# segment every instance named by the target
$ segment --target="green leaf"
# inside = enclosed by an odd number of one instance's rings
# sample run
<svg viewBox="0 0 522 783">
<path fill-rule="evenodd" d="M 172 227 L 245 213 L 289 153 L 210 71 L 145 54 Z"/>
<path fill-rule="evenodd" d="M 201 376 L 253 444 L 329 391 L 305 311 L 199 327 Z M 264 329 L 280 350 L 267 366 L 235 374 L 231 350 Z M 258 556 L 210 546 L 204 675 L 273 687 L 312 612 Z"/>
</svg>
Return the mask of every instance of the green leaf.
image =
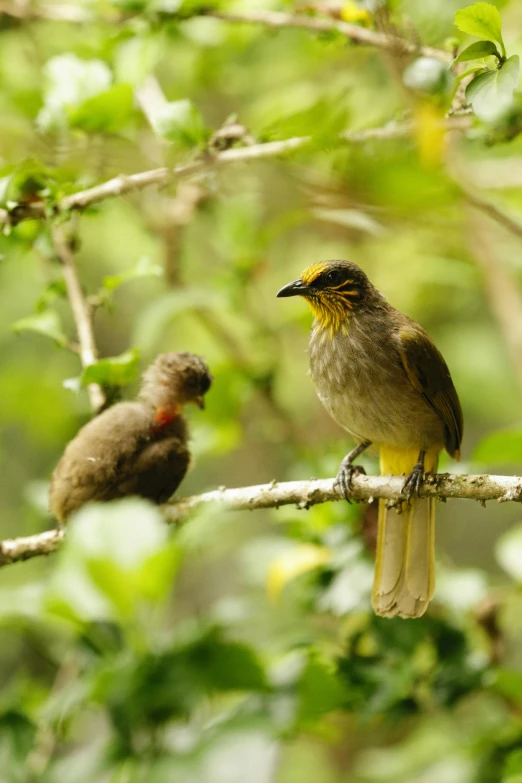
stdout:
<svg viewBox="0 0 522 783">
<path fill-rule="evenodd" d="M 488 40 L 482 40 L 472 44 L 463 50 L 454 61 L 454 63 L 462 62 L 466 62 L 471 60 L 483 58 L 489 56 L 495 56 L 500 60 L 501 56 L 493 42 Z"/>
<path fill-rule="evenodd" d="M 493 686 L 495 690 L 501 693 L 510 699 L 522 704 L 522 673 L 507 669 L 500 669 L 497 673 Z"/>
<path fill-rule="evenodd" d="M 312 659 L 307 662 L 300 679 L 298 688 L 300 699 L 300 703 L 298 721 L 305 724 L 314 723 L 324 714 L 337 709 L 342 705 L 346 697 L 345 688 L 343 683 L 332 667 L 317 659 Z"/>
<path fill-rule="evenodd" d="M 457 11 L 455 15 L 455 25 L 463 32 L 483 38 L 489 41 L 497 42 L 501 45 L 503 57 L 505 55 L 505 50 L 502 37 L 500 13 L 496 7 L 486 2 L 478 2 L 473 5 Z"/>
<path fill-rule="evenodd" d="M 154 130 L 161 136 L 182 146 L 192 146 L 202 143 L 206 137 L 206 130 L 200 113 L 189 99 L 166 103 L 155 115 L 153 121 Z"/>
<path fill-rule="evenodd" d="M 468 68 L 467 70 L 455 77 L 455 85 L 457 85 L 465 78 L 470 75 L 479 71 L 485 71 L 484 66 L 482 65 L 478 65 Z"/>
<path fill-rule="evenodd" d="M 139 351 L 135 348 L 125 352 L 118 356 L 104 358 L 85 368 L 81 377 L 81 384 L 85 386 L 91 383 L 97 383 L 101 385 L 114 386 L 124 386 L 132 382 L 138 376 L 139 362 Z"/>
<path fill-rule="evenodd" d="M 472 106 L 475 113 L 479 119 L 488 122 L 493 122 L 497 120 L 510 109 L 513 103 L 513 93 L 518 84 L 520 67 L 518 55 L 512 55 L 499 69 L 482 73 L 475 77 L 466 88 L 466 99 Z"/>
<path fill-rule="evenodd" d="M 77 108 L 69 111 L 69 127 L 80 128 L 87 132 L 99 132 L 114 133 L 120 130 L 130 119 L 133 109 L 133 97 L 132 88 L 127 84 L 118 84 L 107 91 L 86 100 Z"/>
<path fill-rule="evenodd" d="M 121 285 L 126 282 L 148 276 L 163 277 L 163 268 L 158 264 L 154 263 L 150 257 L 144 257 L 140 259 L 135 267 L 117 275 L 108 276 L 103 279 L 103 286 L 107 291 L 112 292 Z"/>
<path fill-rule="evenodd" d="M 70 107 L 77 107 L 94 96 L 109 90 L 112 80 L 112 74 L 106 63 L 100 60 L 84 60 L 71 53 L 50 57 L 44 68 L 44 74 L 46 81 L 46 86 L 44 94 L 44 106 L 39 113 L 36 120 L 37 126 L 42 130 L 46 132 L 63 129 L 67 124 L 67 115 L 65 110 Z"/>
<path fill-rule="evenodd" d="M 481 441 L 475 450 L 473 455 L 473 459 L 479 462 L 503 464 L 522 462 L 522 429 L 512 429 L 494 432 Z"/>
<path fill-rule="evenodd" d="M 160 601 L 167 596 L 171 589 L 181 560 L 180 550 L 173 540 L 170 540 L 160 549 L 150 555 L 136 571 L 135 575 L 136 589 L 143 598 L 152 601 Z"/>
<path fill-rule="evenodd" d="M 522 749 L 511 751 L 506 759 L 503 774 L 502 783 L 522 783 Z"/>
<path fill-rule="evenodd" d="M 66 286 L 63 279 L 56 279 L 47 284 L 40 295 L 36 307 L 37 312 L 46 311 L 53 302 L 57 299 L 61 299 L 66 298 L 67 294 Z"/>
<path fill-rule="evenodd" d="M 522 582 L 522 525 L 517 525 L 501 536 L 496 543 L 495 550 L 495 555 L 498 562 L 505 572 L 517 582 Z"/>
<path fill-rule="evenodd" d="M 57 185 L 51 176 L 49 170 L 36 160 L 31 157 L 16 165 L 10 176 L 4 179 L 1 202 L 5 204 L 30 203 L 41 201 L 56 193 Z"/>
<path fill-rule="evenodd" d="M 136 86 L 141 84 L 148 75 L 153 72 L 157 64 L 161 60 L 164 50 L 161 33 L 157 35 L 153 32 L 147 35 L 144 30 L 140 30 L 139 35 L 121 42 L 115 51 L 114 62 L 116 80 Z"/>
<path fill-rule="evenodd" d="M 14 332 L 19 333 L 23 331 L 32 331 L 46 336 L 55 341 L 57 345 L 64 347 L 67 343 L 67 338 L 63 332 L 60 318 L 57 312 L 51 309 L 47 309 L 34 315 L 16 321 L 11 327 Z"/>
<path fill-rule="evenodd" d="M 178 547 L 175 541 L 169 539 L 168 529 L 159 511 L 153 504 L 138 498 L 126 498 L 118 501 L 91 504 L 83 508 L 75 515 L 51 583 L 47 604 L 54 612 L 64 617 L 75 617 L 85 620 L 117 619 L 126 622 L 136 615 L 136 610 L 145 602 L 159 603 L 170 593 L 180 559 Z"/>
<path fill-rule="evenodd" d="M 247 645 L 235 642 L 229 642 L 221 639 L 221 633 L 219 629 L 212 629 L 203 639 L 199 640 L 186 653 L 191 666 L 197 671 L 205 686 L 209 690 L 265 690 L 267 686 L 264 671 L 254 651 Z"/>
<path fill-rule="evenodd" d="M 5 772 L 6 764 L 16 762 L 16 768 L 18 769 L 23 766 L 30 751 L 34 746 L 36 732 L 36 728 L 27 715 L 18 710 L 12 709 L 7 709 L 0 714 L 0 746 L 2 749 L 2 764 Z M 23 778 L 15 778 L 21 781 Z"/>
</svg>

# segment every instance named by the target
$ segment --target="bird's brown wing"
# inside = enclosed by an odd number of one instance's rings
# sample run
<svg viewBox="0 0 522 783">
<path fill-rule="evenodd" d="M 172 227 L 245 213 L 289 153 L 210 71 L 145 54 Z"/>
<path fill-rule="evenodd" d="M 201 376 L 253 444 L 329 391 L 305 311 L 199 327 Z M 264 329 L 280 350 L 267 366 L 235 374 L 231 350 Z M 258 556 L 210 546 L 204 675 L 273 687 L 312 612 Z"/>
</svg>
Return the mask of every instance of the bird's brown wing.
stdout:
<svg viewBox="0 0 522 783">
<path fill-rule="evenodd" d="M 448 368 L 444 359 L 427 334 L 421 326 L 408 319 L 406 323 L 401 325 L 398 331 L 398 349 L 401 361 L 409 380 L 440 417 L 444 425 L 446 449 L 450 455 L 458 459 L 463 430 L 463 418 L 460 403 Z"/>
<path fill-rule="evenodd" d="M 136 452 L 133 458 L 120 466 L 119 477 L 115 490 L 119 496 L 133 494 L 148 498 L 157 503 L 165 502 L 172 495 L 179 485 L 187 472 L 191 459 L 186 440 L 178 435 L 143 444 L 142 448 Z"/>
<path fill-rule="evenodd" d="M 90 501 L 102 501 L 118 497 L 118 484 L 121 479 L 121 467 L 132 460 L 150 429 L 150 421 L 139 403 L 125 402 L 108 409 L 86 424 L 69 444 L 53 473 L 50 488 L 50 510 L 58 519 L 62 521 L 81 506 Z"/>
</svg>

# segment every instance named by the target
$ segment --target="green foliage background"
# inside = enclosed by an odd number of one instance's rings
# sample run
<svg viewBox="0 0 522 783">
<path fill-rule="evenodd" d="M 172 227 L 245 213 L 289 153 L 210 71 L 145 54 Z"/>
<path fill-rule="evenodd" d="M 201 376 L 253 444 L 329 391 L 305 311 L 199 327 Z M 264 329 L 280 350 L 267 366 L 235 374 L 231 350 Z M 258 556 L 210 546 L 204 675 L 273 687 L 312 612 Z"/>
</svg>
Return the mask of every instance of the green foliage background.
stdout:
<svg viewBox="0 0 522 783">
<path fill-rule="evenodd" d="M 469 205 L 463 190 L 472 190 L 520 221 L 522 206 L 522 140 L 518 94 L 481 95 L 466 132 L 441 136 L 438 120 L 450 106 L 455 85 L 445 71 L 429 82 L 419 60 L 352 44 L 342 35 L 219 21 L 193 3 L 82 2 L 65 5 L 88 21 L 46 20 L 56 6 L 28 5 L 28 18 L 0 15 L 0 156 L 2 201 L 14 216 L 21 205 L 42 200 L 50 217 L 59 198 L 116 176 L 186 162 L 203 155 L 212 135 L 232 114 L 256 143 L 312 135 L 311 145 L 280 158 L 208 168 L 196 179 L 106 200 L 75 220 L 78 271 L 95 310 L 95 331 L 101 357 L 117 357 L 90 370 L 93 377 L 134 394 L 137 372 L 163 350 L 189 350 L 205 355 L 215 376 L 206 412 L 190 411 L 196 464 L 181 492 L 334 474 L 350 443 L 321 408 L 307 374 L 306 344 L 310 315 L 301 301 L 276 301 L 275 292 L 311 262 L 346 257 L 359 263 L 393 304 L 425 325 L 448 361 L 463 405 L 466 426 L 461 465 L 443 461 L 442 470 L 522 472 L 521 385 L 522 354 L 514 352 L 494 294 L 499 272 L 520 292 L 522 267 L 521 240 Z M 428 614 L 418 621 L 380 620 L 369 611 L 375 519 L 371 508 L 341 504 L 229 514 L 206 509 L 177 530 L 168 530 L 156 509 L 139 501 L 81 511 L 60 554 L 0 569 L 0 778 L 7 781 L 199 781 L 211 783 L 439 783 L 519 783 L 522 779 L 522 533 L 519 505 L 454 501 L 438 507 L 438 590 Z M 49 528 L 45 483 L 68 440 L 90 416 L 78 356 L 66 346 L 77 338 L 46 221 L 27 220 L 5 229 L 0 241 L 0 413 L 1 537 L 24 535 Z M 450 53 L 476 42 L 452 24 L 459 0 L 390 0 L 389 4 L 366 3 L 359 22 L 394 30 Z M 404 138 L 346 144 L 338 134 L 377 127 L 414 116 L 418 129 Z M 508 58 L 522 53 L 522 2 L 498 2 Z M 138 96 L 153 75 L 170 103 L 147 119 Z M 228 11 L 296 10 L 291 2 L 221 4 Z M 504 302 L 513 332 L 521 329 L 509 295 Z M 493 71 L 495 54 L 487 54 L 479 68 Z M 358 6 L 348 2 L 341 11 L 349 22 Z"/>
</svg>

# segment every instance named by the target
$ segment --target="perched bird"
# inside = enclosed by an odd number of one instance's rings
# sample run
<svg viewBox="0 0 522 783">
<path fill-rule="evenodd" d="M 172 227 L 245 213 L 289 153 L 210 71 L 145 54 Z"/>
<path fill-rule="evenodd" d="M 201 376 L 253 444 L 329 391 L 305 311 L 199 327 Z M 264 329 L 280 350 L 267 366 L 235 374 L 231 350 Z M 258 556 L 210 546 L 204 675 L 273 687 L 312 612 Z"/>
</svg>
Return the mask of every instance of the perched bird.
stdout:
<svg viewBox="0 0 522 783">
<path fill-rule="evenodd" d="M 64 522 L 72 513 L 90 501 L 104 501 L 125 496 L 136 495 L 161 503 L 169 498 L 181 482 L 189 466 L 188 427 L 182 412 L 182 407 L 190 402 L 204 408 L 204 396 L 210 387 L 212 379 L 205 361 L 193 354 L 184 352 L 162 354 L 145 370 L 137 402 L 121 402 L 111 407 L 86 424 L 68 445 L 52 475 L 50 490 L 50 511 L 60 522 Z"/>
<path fill-rule="evenodd" d="M 342 461 L 336 481 L 347 497 L 353 473 L 364 469 L 352 463 L 371 443 L 380 448 L 381 474 L 406 474 L 403 491 L 407 500 L 398 508 L 386 508 L 386 501 L 379 500 L 378 535 L 372 605 L 378 616 L 411 618 L 422 616 L 433 594 L 435 585 L 434 543 L 434 499 L 418 498 L 425 471 L 436 472 L 439 452 L 444 448 L 458 460 L 463 428 L 462 410 L 448 368 L 442 356 L 421 326 L 391 306 L 356 264 L 341 260 L 316 263 L 307 268 L 299 279 L 286 285 L 278 292 L 277 297 L 304 296 L 315 315 L 309 342 L 310 369 L 320 399 L 334 420 L 354 438 L 357 445 Z"/>
</svg>

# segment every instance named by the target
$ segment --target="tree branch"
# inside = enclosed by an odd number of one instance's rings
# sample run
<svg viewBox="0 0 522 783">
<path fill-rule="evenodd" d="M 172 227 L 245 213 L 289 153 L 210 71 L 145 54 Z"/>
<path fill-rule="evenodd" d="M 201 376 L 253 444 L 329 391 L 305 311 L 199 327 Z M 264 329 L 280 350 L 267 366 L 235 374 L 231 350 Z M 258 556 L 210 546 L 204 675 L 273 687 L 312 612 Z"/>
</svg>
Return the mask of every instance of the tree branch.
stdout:
<svg viewBox="0 0 522 783">
<path fill-rule="evenodd" d="M 284 505 L 294 505 L 301 510 L 323 502 L 345 500 L 335 485 L 335 479 L 314 479 L 306 481 L 283 482 L 229 489 L 223 488 L 172 502 L 161 507 L 165 520 L 170 523 L 179 525 L 196 510 L 209 505 L 218 510 L 248 510 L 274 508 Z M 420 497 L 436 497 L 443 501 L 449 498 L 456 498 L 476 500 L 483 504 L 488 500 L 522 502 L 522 476 L 428 474 L 421 490 Z M 0 541 L 0 566 L 54 552 L 64 540 L 65 532 L 62 528 L 30 536 Z M 366 501 L 381 498 L 396 502 L 403 500 L 402 489 L 404 478 L 399 476 L 369 476 L 356 474 L 353 478 L 353 487 L 349 497 L 355 500 Z"/>
<path fill-rule="evenodd" d="M 312 16 L 265 10 L 256 10 L 238 13 L 210 10 L 204 15 L 234 23 L 260 24 L 274 29 L 291 28 L 299 28 L 309 30 L 313 32 L 336 32 L 357 43 L 393 51 L 397 53 L 422 55 L 442 59 L 449 62 L 452 58 L 450 54 L 443 50 L 427 46 L 422 46 L 395 35 L 374 31 L 364 27 L 329 17 Z"/>
<path fill-rule="evenodd" d="M 356 43 L 392 51 L 402 54 L 415 54 L 439 58 L 449 62 L 452 59 L 450 53 L 437 48 L 419 45 L 396 35 L 376 31 L 327 16 L 315 16 L 264 10 L 256 10 L 241 12 L 227 12 L 210 9 L 188 16 L 180 15 L 176 12 L 160 11 L 159 16 L 164 19 L 169 18 L 182 22 L 196 16 L 205 16 L 231 23 L 259 24 L 273 29 L 298 28 L 320 33 L 325 32 L 338 33 Z M 59 22 L 80 23 L 92 22 L 97 19 L 110 23 L 120 23 L 136 16 L 136 13 L 125 11 L 119 13 L 113 9 L 96 17 L 93 13 L 69 3 L 37 4 L 18 0 L 8 3 L 0 3 L 0 13 L 22 21 L 46 20 Z"/>
<path fill-rule="evenodd" d="M 312 137 L 305 136 L 229 149 L 219 152 L 206 152 L 194 161 L 171 168 L 163 167 L 127 175 L 120 175 L 100 184 L 67 196 L 60 200 L 56 206 L 57 214 L 84 209 L 107 199 L 142 190 L 150 186 L 165 186 L 174 180 L 191 177 L 205 171 L 224 166 L 278 157 L 303 148 L 312 143 Z M 341 143 L 356 144 L 407 137 L 414 127 L 411 121 L 401 123 L 391 122 L 382 127 L 343 133 L 339 136 Z M 26 219 L 43 219 L 47 216 L 43 204 L 19 204 L 11 210 L 0 209 L 0 225 L 14 225 Z M 450 118 L 445 121 L 445 127 L 449 130 L 465 130 L 469 125 L 469 118 Z"/>
<path fill-rule="evenodd" d="M 76 327 L 79 345 L 79 351 L 82 367 L 85 368 L 97 361 L 98 355 L 92 326 L 91 313 L 83 292 L 77 271 L 73 253 L 68 240 L 65 235 L 63 225 L 53 224 L 51 229 L 53 241 L 57 255 L 61 263 L 68 298 Z M 106 401 L 105 395 L 99 384 L 91 383 L 87 389 L 92 410 L 95 414 L 103 407 Z"/>
</svg>

